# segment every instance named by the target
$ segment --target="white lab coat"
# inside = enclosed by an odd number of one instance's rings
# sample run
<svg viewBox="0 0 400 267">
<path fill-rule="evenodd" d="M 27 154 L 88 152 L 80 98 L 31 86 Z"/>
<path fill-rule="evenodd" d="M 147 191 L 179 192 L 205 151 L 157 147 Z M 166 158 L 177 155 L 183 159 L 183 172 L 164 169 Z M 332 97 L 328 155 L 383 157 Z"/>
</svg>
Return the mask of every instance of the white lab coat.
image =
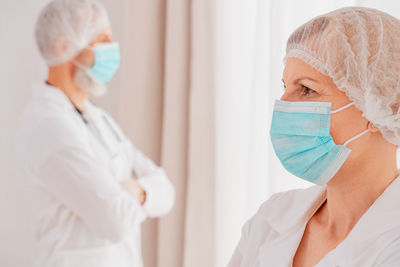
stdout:
<svg viewBox="0 0 400 267">
<path fill-rule="evenodd" d="M 292 261 L 303 234 L 308 221 L 314 213 L 323 203 L 326 199 L 326 186 L 316 185 L 306 189 L 299 189 L 275 194 L 261 206 L 259 210 L 242 228 L 242 237 L 227 267 L 275 267 L 292 266 Z M 396 178 L 359 220 L 345 239 L 334 249 L 328 253 L 316 266 L 342 267 L 377 266 L 400 266 L 400 179 Z"/>
<path fill-rule="evenodd" d="M 44 83 L 34 87 L 32 99 L 22 115 L 16 137 L 15 159 L 18 171 L 23 180 L 41 192 L 44 199 L 36 207 L 38 218 L 35 226 L 39 249 L 39 253 L 35 266 L 40 267 L 142 267 L 140 236 L 140 225 L 147 216 L 154 217 L 163 215 L 170 211 L 174 202 L 175 192 L 163 169 L 157 166 L 134 147 L 114 121 L 108 114 L 87 100 L 85 104 L 87 125 L 63 92 Z M 130 179 L 133 171 L 138 178 L 138 182 L 146 192 L 146 201 L 143 206 L 120 186 L 119 182 L 125 179 Z"/>
</svg>

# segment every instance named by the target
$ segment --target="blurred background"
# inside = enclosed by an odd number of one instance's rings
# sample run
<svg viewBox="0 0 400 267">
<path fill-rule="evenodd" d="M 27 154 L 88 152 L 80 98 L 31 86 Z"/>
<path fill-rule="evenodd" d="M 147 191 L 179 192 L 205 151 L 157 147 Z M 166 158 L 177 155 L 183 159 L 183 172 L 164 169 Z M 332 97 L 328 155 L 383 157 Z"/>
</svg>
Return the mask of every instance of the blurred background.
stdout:
<svg viewBox="0 0 400 267">
<path fill-rule="evenodd" d="M 288 174 L 273 153 L 269 138 L 269 128 L 273 101 L 282 95 L 281 81 L 285 43 L 291 32 L 314 16 L 342 7 L 356 5 L 378 8 L 400 18 L 400 2 L 393 0 L 367 1 L 332 0 L 148 0 L 99 0 L 108 10 L 115 40 L 121 43 L 122 65 L 106 96 L 92 100 L 98 105 L 109 111 L 136 146 L 164 168 L 175 186 L 177 194 L 176 205 L 171 213 L 159 220 L 147 220 L 143 226 L 143 254 L 145 267 L 180 267 L 226 266 L 240 237 L 241 226 L 272 193 L 311 185 Z M 34 235 L 29 220 L 34 212 L 28 205 L 32 198 L 31 189 L 13 175 L 11 157 L 13 135 L 21 110 L 28 101 L 32 84 L 46 80 L 47 69 L 35 46 L 33 28 L 39 11 L 49 1 L 45 0 L 0 0 L 0 29 L 2 58 L 0 62 L 1 93 L 0 174 L 0 267 L 29 267 L 35 254 Z"/>
</svg>

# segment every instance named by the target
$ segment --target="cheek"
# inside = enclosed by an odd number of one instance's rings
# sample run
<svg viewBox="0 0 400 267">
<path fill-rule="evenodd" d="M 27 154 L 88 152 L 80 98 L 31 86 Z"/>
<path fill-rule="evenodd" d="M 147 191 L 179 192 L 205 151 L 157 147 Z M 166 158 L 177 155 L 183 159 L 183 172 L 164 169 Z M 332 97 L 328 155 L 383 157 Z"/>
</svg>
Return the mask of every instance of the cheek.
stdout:
<svg viewBox="0 0 400 267">
<path fill-rule="evenodd" d="M 80 63 L 85 66 L 89 67 L 93 66 L 94 62 L 94 52 L 92 50 L 86 49 L 79 54 L 77 58 Z"/>
<path fill-rule="evenodd" d="M 348 111 L 344 110 L 340 112 L 331 116 L 330 133 L 333 139 L 336 144 L 343 144 L 352 137 L 358 134 L 366 129 L 367 121 L 361 116 L 361 112 L 355 111 Z"/>
<path fill-rule="evenodd" d="M 332 116 L 331 117 L 330 129 L 330 133 L 335 143 L 335 144 L 339 145 L 344 143 L 347 139 L 346 139 L 350 134 L 350 132 L 348 132 L 350 127 L 346 126 L 349 125 L 348 119 L 344 116 L 339 116 L 339 114 Z"/>
</svg>

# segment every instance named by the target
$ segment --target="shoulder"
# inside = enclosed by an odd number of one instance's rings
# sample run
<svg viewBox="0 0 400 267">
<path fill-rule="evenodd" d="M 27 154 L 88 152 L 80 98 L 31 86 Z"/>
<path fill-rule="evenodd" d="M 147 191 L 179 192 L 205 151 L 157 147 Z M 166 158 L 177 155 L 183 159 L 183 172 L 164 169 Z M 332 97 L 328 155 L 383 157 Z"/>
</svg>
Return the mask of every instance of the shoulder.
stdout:
<svg viewBox="0 0 400 267">
<path fill-rule="evenodd" d="M 262 204 L 258 210 L 245 224 L 242 228 L 242 235 L 238 248 L 239 253 L 251 259 L 256 258 L 260 247 L 271 242 L 280 236 L 281 233 L 285 232 L 280 227 L 285 224 L 287 225 L 293 223 L 295 219 L 289 215 L 294 213 L 298 214 L 302 213 L 301 207 L 305 206 L 304 201 L 300 201 L 300 199 L 306 199 L 311 193 L 315 195 L 317 186 L 313 186 L 306 189 L 296 189 L 273 194 L 269 199 Z"/>
<path fill-rule="evenodd" d="M 39 139 L 45 143 L 50 142 L 54 140 L 65 141 L 79 136 L 81 131 L 78 121 L 73 111 L 57 110 L 51 105 L 48 106 L 52 108 L 47 109 L 43 106 L 39 107 L 36 105 L 32 105 L 24 111 L 19 121 L 18 130 L 19 134 L 24 135 L 30 139 Z"/>
<path fill-rule="evenodd" d="M 35 102 L 26 108 L 19 121 L 16 131 L 14 143 L 14 154 L 18 162 L 23 161 L 25 165 L 31 167 L 42 162 L 56 151 L 68 147 L 84 148 L 86 144 L 82 129 L 73 114 L 60 110 L 49 104 L 50 109 L 47 109 L 43 106 L 38 106 Z M 56 112 L 48 112 L 49 110 Z"/>
<path fill-rule="evenodd" d="M 304 189 L 294 189 L 273 194 L 270 198 L 261 205 L 256 215 L 266 218 L 271 215 L 277 213 L 281 214 L 285 212 L 288 212 L 297 207 L 303 203 L 307 202 L 308 198 L 311 202 L 321 191 L 321 186 L 314 185 Z"/>
<path fill-rule="evenodd" d="M 259 235 L 261 230 L 262 232 L 273 230 L 275 224 L 279 226 L 280 222 L 289 220 L 292 221 L 296 220 L 296 215 L 299 219 L 306 212 L 307 208 L 321 192 L 322 188 L 321 186 L 314 185 L 305 189 L 296 189 L 275 193 L 266 201 L 262 204 L 254 216 L 249 220 L 247 222 L 243 228 L 243 234 L 247 235 L 254 234 Z"/>
</svg>

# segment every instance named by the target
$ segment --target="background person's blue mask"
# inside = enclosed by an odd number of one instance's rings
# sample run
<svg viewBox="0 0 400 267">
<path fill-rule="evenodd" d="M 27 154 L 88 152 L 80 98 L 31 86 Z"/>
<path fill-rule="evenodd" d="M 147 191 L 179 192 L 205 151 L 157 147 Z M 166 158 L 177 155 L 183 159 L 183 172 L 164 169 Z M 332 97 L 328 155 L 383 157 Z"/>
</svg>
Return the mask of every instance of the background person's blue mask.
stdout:
<svg viewBox="0 0 400 267">
<path fill-rule="evenodd" d="M 94 62 L 93 66 L 89 67 L 83 66 L 81 63 L 74 61 L 76 65 L 84 69 L 88 75 L 98 83 L 104 84 L 110 81 L 114 76 L 120 66 L 120 48 L 118 42 L 109 42 L 107 43 L 100 43 L 88 48 L 93 50 L 94 54 Z"/>
<path fill-rule="evenodd" d="M 120 66 L 120 51 L 119 44 L 115 42 L 109 43 L 103 43 L 97 44 L 93 47 L 94 53 L 94 63 L 92 67 L 88 70 L 88 74 L 101 83 L 106 83 L 110 81 L 114 76 L 116 72 Z"/>
<path fill-rule="evenodd" d="M 311 182 L 322 185 L 326 183 L 336 174 L 352 150 L 345 146 L 352 141 L 368 132 L 368 129 L 357 135 L 351 138 L 342 145 L 335 144 L 330 134 L 330 120 L 331 114 L 338 112 L 351 106 L 353 102 L 334 111 L 331 111 L 331 103 L 327 102 L 292 102 L 276 100 L 273 115 L 270 133 L 272 144 L 276 154 L 286 170 L 298 177 Z"/>
</svg>

